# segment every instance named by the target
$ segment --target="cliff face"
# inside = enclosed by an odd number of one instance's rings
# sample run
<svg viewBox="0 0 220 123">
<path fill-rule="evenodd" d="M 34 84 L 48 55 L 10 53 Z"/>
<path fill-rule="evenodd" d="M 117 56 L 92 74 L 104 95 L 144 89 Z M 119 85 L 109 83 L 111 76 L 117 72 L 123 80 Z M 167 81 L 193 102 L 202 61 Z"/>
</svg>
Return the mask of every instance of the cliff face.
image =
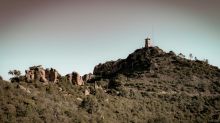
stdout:
<svg viewBox="0 0 220 123">
<path fill-rule="evenodd" d="M 71 83 L 67 77 L 61 77 L 59 83 L 49 83 L 46 85 L 41 82 L 34 82 L 28 83 L 24 82 L 16 83 L 10 83 L 0 80 L 0 121 L 5 122 L 116 122 L 146 122 L 150 123 L 167 122 L 220 122 L 220 69 L 211 65 L 204 61 L 184 59 L 182 55 L 177 56 L 172 52 L 167 53 L 157 47 L 146 48 L 138 49 L 132 53 L 125 59 L 120 59 L 116 61 L 111 61 L 95 66 L 93 75 L 83 77 L 88 79 L 87 83 L 81 86 Z"/>
<path fill-rule="evenodd" d="M 155 58 L 165 54 L 162 50 L 157 47 L 152 47 L 148 49 L 146 48 L 138 49 L 133 53 L 129 55 L 126 59 L 120 59 L 116 61 L 110 61 L 103 64 L 98 64 L 100 65 L 95 66 L 94 70 L 94 74 L 97 75 L 106 76 L 110 76 L 119 73 L 123 73 L 125 74 L 130 73 L 136 71 L 141 71 L 150 70 L 150 67 L 153 66 Z"/>
</svg>

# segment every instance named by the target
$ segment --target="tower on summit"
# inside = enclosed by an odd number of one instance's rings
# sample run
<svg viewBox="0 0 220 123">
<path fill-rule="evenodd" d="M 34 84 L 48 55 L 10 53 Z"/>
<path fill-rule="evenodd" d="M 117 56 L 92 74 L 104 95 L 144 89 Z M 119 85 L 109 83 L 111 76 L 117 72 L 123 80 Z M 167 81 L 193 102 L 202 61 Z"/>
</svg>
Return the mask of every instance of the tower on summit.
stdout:
<svg viewBox="0 0 220 123">
<path fill-rule="evenodd" d="M 148 36 L 145 40 L 145 48 L 147 48 L 152 47 L 151 40 Z"/>
</svg>

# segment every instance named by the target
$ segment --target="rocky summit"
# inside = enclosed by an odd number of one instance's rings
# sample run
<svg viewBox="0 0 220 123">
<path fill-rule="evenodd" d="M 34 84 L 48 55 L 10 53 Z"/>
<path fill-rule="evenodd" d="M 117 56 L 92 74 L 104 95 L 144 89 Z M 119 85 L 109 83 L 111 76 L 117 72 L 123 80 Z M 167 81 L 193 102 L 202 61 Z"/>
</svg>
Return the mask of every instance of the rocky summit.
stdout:
<svg viewBox="0 0 220 123">
<path fill-rule="evenodd" d="M 61 77 L 55 69 L 45 70 L 41 67 L 34 68 L 27 71 L 25 76 L 18 76 L 15 82 L 11 83 L 0 79 L 0 122 L 20 122 L 24 123 L 37 122 L 35 123 L 47 122 L 82 123 L 92 122 L 109 123 L 165 123 L 180 122 L 184 123 L 197 122 L 206 122 L 215 123 L 220 122 L 220 68 L 210 65 L 205 61 L 187 59 L 182 55 L 177 55 L 173 52 L 166 53 L 158 47 L 148 47 L 148 44 L 144 48 L 138 49 L 132 53 L 125 59 L 120 59 L 116 61 L 109 61 L 105 63 L 101 63 L 95 66 L 93 73 L 88 74 L 81 76 L 76 72 Z M 54 77 L 46 77 L 50 75 Z"/>
</svg>

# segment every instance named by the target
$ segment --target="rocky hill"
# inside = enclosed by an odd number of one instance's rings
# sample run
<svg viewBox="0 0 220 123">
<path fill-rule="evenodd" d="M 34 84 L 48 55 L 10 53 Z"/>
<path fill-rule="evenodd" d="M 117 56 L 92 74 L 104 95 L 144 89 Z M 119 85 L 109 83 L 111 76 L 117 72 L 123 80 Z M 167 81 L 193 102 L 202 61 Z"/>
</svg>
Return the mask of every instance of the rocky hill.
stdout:
<svg viewBox="0 0 220 123">
<path fill-rule="evenodd" d="M 1 80 L 0 85 L 0 121 L 5 122 L 80 122 L 99 122 L 120 123 L 125 122 L 138 123 L 183 122 L 220 122 L 220 69 L 211 65 L 206 62 L 197 60 L 190 60 L 176 55 L 172 51 L 167 53 L 157 47 L 139 48 L 125 59 L 120 59 L 116 61 L 111 61 L 95 66 L 93 76 L 85 81 L 83 85 L 75 84 L 66 76 L 60 77 L 57 83 L 50 82 L 46 84 L 40 81 L 26 82 L 21 81 L 19 82 L 11 83 Z"/>
</svg>

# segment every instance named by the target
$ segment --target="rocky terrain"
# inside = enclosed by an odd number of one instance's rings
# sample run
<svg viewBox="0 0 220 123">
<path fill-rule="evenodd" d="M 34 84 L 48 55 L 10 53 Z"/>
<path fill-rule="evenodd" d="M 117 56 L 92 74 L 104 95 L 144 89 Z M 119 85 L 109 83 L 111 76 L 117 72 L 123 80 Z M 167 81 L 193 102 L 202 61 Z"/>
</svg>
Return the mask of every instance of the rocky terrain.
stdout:
<svg viewBox="0 0 220 123">
<path fill-rule="evenodd" d="M 138 49 L 124 59 L 120 59 L 116 61 L 111 61 L 95 66 L 93 74 L 88 74 L 81 77 L 78 73 L 74 72 L 65 76 L 59 76 L 53 72 L 53 79 L 48 78 L 44 69 L 37 69 L 37 72 L 32 71 L 24 76 L 20 76 L 17 80 L 11 83 L 0 79 L 0 121 L 8 123 L 15 122 L 34 122 L 38 123 L 45 122 L 64 122 L 85 123 L 89 122 L 112 123 L 165 123 L 180 122 L 185 123 L 196 122 L 200 123 L 205 122 L 215 123 L 220 122 L 220 69 L 203 61 L 186 59 L 181 55 L 177 55 L 172 51 L 167 53 L 157 47 L 144 48 Z M 38 76 L 37 79 L 31 75 Z"/>
</svg>

